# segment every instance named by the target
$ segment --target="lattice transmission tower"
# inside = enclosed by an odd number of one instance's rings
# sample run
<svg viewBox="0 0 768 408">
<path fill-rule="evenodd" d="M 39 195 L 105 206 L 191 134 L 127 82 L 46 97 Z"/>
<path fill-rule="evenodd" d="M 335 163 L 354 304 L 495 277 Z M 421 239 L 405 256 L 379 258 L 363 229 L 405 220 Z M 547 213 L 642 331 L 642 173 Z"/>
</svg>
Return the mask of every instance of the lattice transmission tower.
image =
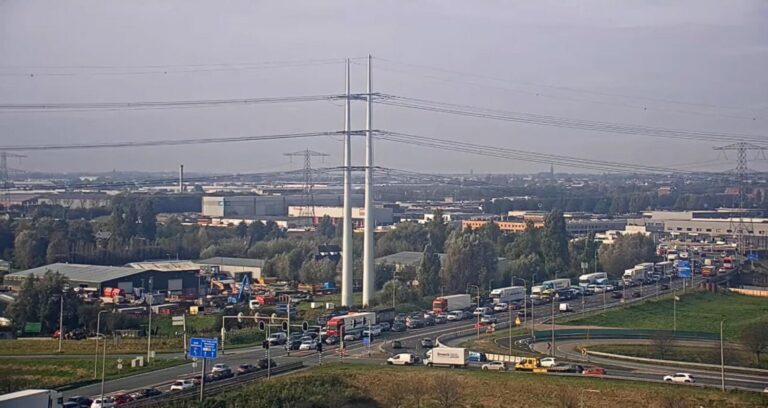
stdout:
<svg viewBox="0 0 768 408">
<path fill-rule="evenodd" d="M 0 154 L 0 189 L 2 192 L 2 201 L 3 207 L 7 210 L 9 209 L 11 201 L 10 192 L 11 184 L 8 166 L 8 157 L 23 158 L 28 157 L 26 156 L 2 151 Z"/>
<path fill-rule="evenodd" d="M 309 223 L 313 223 L 315 218 L 315 211 L 313 191 L 312 168 L 312 157 L 319 157 L 324 158 L 331 155 L 307 149 L 305 150 L 287 153 L 283 154 L 293 159 L 293 157 L 303 157 L 304 165 L 302 196 L 302 205 L 299 217 L 306 220 L 308 219 Z"/>
</svg>

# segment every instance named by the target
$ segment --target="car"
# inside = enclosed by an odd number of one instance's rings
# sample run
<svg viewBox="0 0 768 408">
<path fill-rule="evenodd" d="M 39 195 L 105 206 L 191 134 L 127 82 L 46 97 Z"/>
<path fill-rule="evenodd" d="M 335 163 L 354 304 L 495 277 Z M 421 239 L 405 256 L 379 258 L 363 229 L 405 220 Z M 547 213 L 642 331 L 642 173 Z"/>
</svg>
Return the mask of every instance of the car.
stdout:
<svg viewBox="0 0 768 408">
<path fill-rule="evenodd" d="M 111 395 L 112 401 L 113 401 L 115 405 L 122 405 L 127 403 L 133 401 L 133 397 L 132 399 L 129 394 L 123 393 L 118 393 Z"/>
<path fill-rule="evenodd" d="M 551 357 L 545 357 L 540 360 L 540 363 L 541 367 L 545 367 L 546 368 L 556 365 L 556 361 L 555 358 Z"/>
<path fill-rule="evenodd" d="M 216 365 L 215 363 L 211 370 L 212 373 L 219 372 L 223 372 L 229 370 L 231 370 L 229 366 L 225 364 L 221 363 L 217 363 Z"/>
<path fill-rule="evenodd" d="M 552 366 L 548 368 L 548 372 L 559 373 L 582 373 L 584 369 L 581 365 L 565 364 L 560 363 Z"/>
<path fill-rule="evenodd" d="M 488 314 L 489 314 L 493 311 L 489 308 L 485 307 L 479 307 L 475 309 L 472 314 L 476 317 Z"/>
<path fill-rule="evenodd" d="M 303 332 L 302 337 L 309 337 L 313 339 L 315 339 L 317 338 L 319 334 L 317 332 L 308 330 Z"/>
<path fill-rule="evenodd" d="M 503 362 L 494 361 L 482 365 L 481 369 L 486 371 L 490 370 L 501 371 L 506 371 L 507 369 L 506 364 Z"/>
<path fill-rule="evenodd" d="M 339 337 L 337 336 L 329 336 L 325 339 L 325 343 L 329 345 L 334 345 L 338 343 L 339 341 Z"/>
<path fill-rule="evenodd" d="M 383 332 L 387 332 L 391 330 L 391 324 L 388 322 L 383 322 L 379 323 L 379 325 L 381 328 L 382 333 Z"/>
<path fill-rule="evenodd" d="M 391 357 L 387 359 L 387 365 L 404 365 L 408 366 L 417 363 L 417 357 L 412 354 L 408 353 L 402 353 Z"/>
<path fill-rule="evenodd" d="M 463 319 L 463 312 L 459 311 L 452 311 L 447 314 L 447 317 L 446 317 L 448 321 L 458 321 Z"/>
<path fill-rule="evenodd" d="M 660 290 L 669 290 L 670 288 L 671 287 L 667 284 L 663 284 L 660 286 Z"/>
<path fill-rule="evenodd" d="M 685 373 L 675 373 L 675 374 L 664 376 L 663 379 L 666 382 L 691 383 L 695 383 L 695 378 L 691 374 Z"/>
<path fill-rule="evenodd" d="M 642 296 L 640 292 L 635 291 L 635 292 L 632 293 L 632 297 L 634 298 L 638 298 Z"/>
<path fill-rule="evenodd" d="M 343 340 L 346 342 L 350 342 L 354 341 L 359 340 L 362 338 L 362 331 L 356 331 L 356 332 L 344 335 Z"/>
<path fill-rule="evenodd" d="M 287 336 L 286 334 L 282 332 L 277 332 L 279 333 L 275 333 L 271 334 L 267 340 L 271 346 L 274 345 L 281 345 L 286 343 L 287 341 Z"/>
<path fill-rule="evenodd" d="M 392 348 L 395 349 L 402 349 L 403 347 L 402 342 L 399 340 L 394 340 L 392 343 Z"/>
<path fill-rule="evenodd" d="M 89 398 L 82 396 L 74 396 L 69 398 L 68 397 L 67 402 L 75 403 L 79 407 L 90 407 L 93 402 L 93 400 Z"/>
<path fill-rule="evenodd" d="M 481 318 L 481 324 L 489 325 L 493 324 L 497 322 L 497 318 L 495 316 L 489 315 L 483 315 Z"/>
<path fill-rule="evenodd" d="M 434 343 L 432 339 L 428 338 L 423 338 L 420 343 L 422 348 L 432 348 L 434 347 Z"/>
<path fill-rule="evenodd" d="M 506 303 L 498 303 L 493 306 L 493 310 L 496 312 L 503 312 L 507 311 L 510 306 Z"/>
<path fill-rule="evenodd" d="M 176 380 L 170 387 L 170 391 L 182 391 L 193 388 L 195 384 L 194 384 L 193 380 Z"/>
<path fill-rule="evenodd" d="M 237 375 L 241 375 L 246 374 L 260 370 L 259 369 L 259 368 L 251 364 L 242 364 L 237 367 L 235 371 L 236 376 Z"/>
<path fill-rule="evenodd" d="M 258 360 L 257 364 L 256 364 L 261 370 L 266 369 L 269 367 L 276 367 L 277 365 L 275 361 L 271 359 L 269 361 L 265 358 Z"/>
<path fill-rule="evenodd" d="M 611 295 L 611 297 L 615 299 L 619 299 L 623 298 L 623 294 L 624 293 L 616 291 L 618 292 L 613 292 Z"/>
<path fill-rule="evenodd" d="M 397 321 L 392 325 L 391 330 L 393 332 L 402 332 L 406 331 L 406 325 L 401 322 L 397 322 Z"/>
<path fill-rule="evenodd" d="M 425 322 L 423 320 L 419 319 L 415 319 L 409 318 L 406 322 L 406 327 L 412 329 L 422 328 L 425 326 Z"/>
<path fill-rule="evenodd" d="M 299 350 L 302 343 L 302 339 L 293 339 L 295 340 L 290 340 L 287 344 L 286 342 L 286 347 L 290 350 Z"/>
<path fill-rule="evenodd" d="M 64 402 L 61 406 L 61 408 L 73 408 L 90 407 L 90 405 L 84 406 L 81 405 L 75 402 L 67 401 L 68 402 Z"/>
<path fill-rule="evenodd" d="M 311 340 L 306 340 L 302 341 L 301 346 L 300 344 L 299 350 L 305 351 L 306 350 L 316 350 L 317 348 L 317 343 L 318 342 L 313 339 L 309 339 Z"/>
<path fill-rule="evenodd" d="M 235 375 L 230 371 L 219 371 L 217 372 L 211 372 L 205 375 L 205 383 L 220 381 L 231 377 Z"/>
<path fill-rule="evenodd" d="M 373 337 L 380 336 L 382 332 L 381 327 L 382 326 L 377 325 L 373 325 L 369 327 L 371 328 L 365 328 L 363 331 L 363 337 L 369 337 L 369 330 L 370 332 L 370 337 Z"/>
<path fill-rule="evenodd" d="M 130 394 L 131 400 L 138 400 L 142 399 L 149 398 L 161 395 L 163 393 L 155 388 L 144 388 Z"/>
<path fill-rule="evenodd" d="M 427 326 L 433 326 L 436 324 L 434 316 L 430 315 L 424 317 L 423 321 L 426 327 Z"/>
<path fill-rule="evenodd" d="M 606 370 L 600 367 L 587 367 L 582 370 L 582 374 L 585 375 L 596 375 L 601 376 L 606 374 Z"/>
<path fill-rule="evenodd" d="M 105 397 L 104 400 L 103 400 L 99 398 L 94 399 L 90 406 L 90 408 L 111 408 L 116 407 L 116 403 L 114 401 L 111 397 Z"/>
</svg>

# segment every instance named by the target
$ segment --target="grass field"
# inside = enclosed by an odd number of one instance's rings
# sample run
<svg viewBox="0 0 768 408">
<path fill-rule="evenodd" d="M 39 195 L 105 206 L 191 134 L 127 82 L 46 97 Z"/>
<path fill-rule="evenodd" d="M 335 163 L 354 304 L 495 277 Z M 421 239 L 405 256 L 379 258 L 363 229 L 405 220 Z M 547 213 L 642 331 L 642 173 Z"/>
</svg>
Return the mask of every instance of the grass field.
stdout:
<svg viewBox="0 0 768 408">
<path fill-rule="evenodd" d="M 585 407 L 659 408 L 728 407 L 764 407 L 768 399 L 758 393 L 736 392 L 723 393 L 715 389 L 705 389 L 672 385 L 589 378 L 571 378 L 510 372 L 502 373 L 465 370 L 431 369 L 420 367 L 378 367 L 373 371 L 369 365 L 341 364 L 331 364 L 271 381 L 216 396 L 215 399 L 238 406 L 296 406 L 333 407 Z M 333 396 L 346 395 L 344 400 L 331 401 Z M 217 406 L 213 400 L 206 406 Z"/>
<path fill-rule="evenodd" d="M 677 329 L 683 331 L 693 331 L 719 333 L 719 324 L 721 319 L 725 321 L 724 330 L 724 338 L 735 339 L 746 325 L 753 322 L 768 322 L 768 299 L 727 293 L 717 294 L 706 292 L 696 292 L 682 295 L 677 303 Z M 568 321 L 563 324 L 646 329 L 658 329 L 671 330 L 673 326 L 673 301 L 671 297 L 657 301 L 652 301 L 623 309 L 616 309 Z"/>
<path fill-rule="evenodd" d="M 670 360 L 710 364 L 720 364 L 720 350 L 718 344 L 711 347 L 693 347 L 689 346 L 681 347 L 672 347 L 668 353 L 667 359 Z M 589 347 L 589 350 L 644 358 L 661 359 L 657 348 L 646 345 L 602 345 Z M 768 356 L 761 355 L 761 365 L 757 366 L 754 353 L 728 348 L 724 348 L 724 360 L 726 365 L 746 367 L 768 367 Z"/>
<path fill-rule="evenodd" d="M 88 382 L 95 381 L 93 377 L 94 359 L 76 358 L 58 359 L 40 358 L 20 359 L 0 358 L 0 394 L 30 388 L 59 388 L 68 384 Z M 156 359 L 151 366 L 146 366 L 142 368 L 130 368 L 130 361 L 123 361 L 123 369 L 118 372 L 117 365 L 117 359 L 107 356 L 106 367 L 106 378 L 111 379 L 168 367 L 184 363 L 184 359 Z M 99 380 L 101 375 L 101 368 L 102 360 L 100 359 L 97 367 Z"/>
<path fill-rule="evenodd" d="M 0 356 L 23 355 L 57 354 L 58 348 L 58 340 L 52 339 L 19 339 L 15 340 L 0 340 Z M 109 338 L 107 348 L 107 354 L 145 354 L 147 349 L 147 339 L 120 339 L 119 343 Z M 96 345 L 95 340 L 63 340 L 62 354 L 73 354 L 94 355 Z M 182 337 L 152 337 L 152 349 L 157 352 L 182 352 Z M 104 342 L 100 342 L 99 350 Z"/>
</svg>

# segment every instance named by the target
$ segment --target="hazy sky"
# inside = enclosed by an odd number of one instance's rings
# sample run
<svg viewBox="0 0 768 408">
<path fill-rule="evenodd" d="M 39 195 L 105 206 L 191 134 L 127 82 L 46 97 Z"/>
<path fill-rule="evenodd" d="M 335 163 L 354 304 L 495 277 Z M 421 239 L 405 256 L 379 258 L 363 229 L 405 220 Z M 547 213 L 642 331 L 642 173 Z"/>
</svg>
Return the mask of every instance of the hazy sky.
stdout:
<svg viewBox="0 0 768 408">
<path fill-rule="evenodd" d="M 263 62 L 375 56 L 374 91 L 391 94 L 521 112 L 694 130 L 766 135 L 768 113 L 768 2 L 757 0 L 438 1 L 273 1 L 109 0 L 77 1 L 0 0 L 0 103 L 164 101 L 328 94 L 344 92 L 342 63 L 264 68 Z M 91 112 L 0 113 L 0 145 L 192 138 L 340 130 L 344 123 L 341 103 L 314 102 L 294 104 L 229 106 L 213 108 Z M 733 168 L 734 154 L 719 159 L 710 142 L 682 141 L 535 126 L 376 106 L 374 120 L 376 128 L 533 151 L 617 161 L 671 166 L 711 160 L 713 169 Z M 180 162 L 190 171 L 250 172 L 295 168 L 281 153 L 309 148 L 332 154 L 325 165 L 340 164 L 340 141 L 328 138 L 177 147 L 28 153 L 29 158 L 11 165 L 22 169 L 73 171 L 138 170 L 174 170 Z M 377 144 L 376 164 L 400 169 L 441 172 L 522 172 L 547 170 L 549 166 L 399 145 L 383 141 Z M 354 64 L 353 91 L 364 92 L 364 66 Z M 354 128 L 364 127 L 363 105 L 354 110 Z M 363 160 L 362 143 L 355 144 L 355 162 Z M 472 77 L 453 74 L 448 71 L 475 73 Z"/>
</svg>

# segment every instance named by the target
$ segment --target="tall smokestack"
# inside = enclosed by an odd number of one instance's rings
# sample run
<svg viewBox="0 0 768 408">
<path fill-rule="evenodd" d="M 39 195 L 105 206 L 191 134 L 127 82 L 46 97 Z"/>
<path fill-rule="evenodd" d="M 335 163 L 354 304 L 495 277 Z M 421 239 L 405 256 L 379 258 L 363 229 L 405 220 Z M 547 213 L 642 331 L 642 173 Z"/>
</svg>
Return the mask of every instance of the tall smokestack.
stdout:
<svg viewBox="0 0 768 408">
<path fill-rule="evenodd" d="M 184 192 L 184 166 L 185 165 L 181 164 L 179 166 L 179 192 L 182 193 Z"/>
</svg>

